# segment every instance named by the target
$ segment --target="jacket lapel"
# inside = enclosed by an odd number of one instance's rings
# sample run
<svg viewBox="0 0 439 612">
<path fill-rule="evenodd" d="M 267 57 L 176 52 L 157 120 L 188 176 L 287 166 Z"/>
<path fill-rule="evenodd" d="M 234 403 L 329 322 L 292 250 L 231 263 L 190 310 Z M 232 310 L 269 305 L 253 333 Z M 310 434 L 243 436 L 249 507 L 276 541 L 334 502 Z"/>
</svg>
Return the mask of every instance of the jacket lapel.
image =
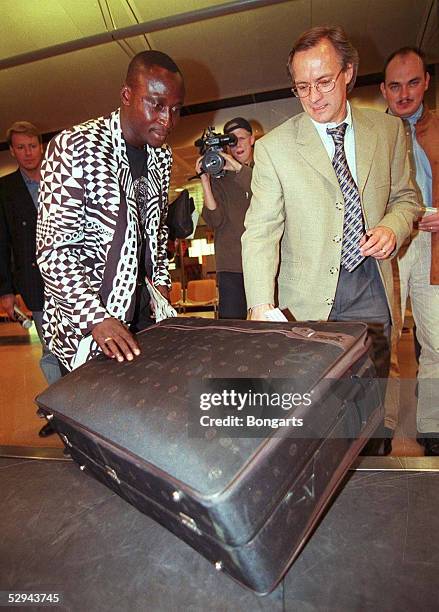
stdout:
<svg viewBox="0 0 439 612">
<path fill-rule="evenodd" d="M 298 125 L 296 140 L 299 152 L 306 161 L 327 180 L 338 189 L 339 187 L 338 181 L 331 162 L 318 133 L 309 117 L 304 113 Z"/>
<path fill-rule="evenodd" d="M 372 163 L 377 145 L 377 137 L 376 130 L 372 129 L 373 125 L 372 121 L 361 113 L 361 110 L 356 109 L 351 106 L 354 130 L 355 138 L 355 145 L 356 163 L 358 187 L 361 198 L 363 191 L 371 170 Z"/>
<path fill-rule="evenodd" d="M 304 114 L 298 126 L 296 140 L 300 154 L 321 174 L 332 184 L 338 188 L 338 181 L 331 163 L 317 132 L 308 116 Z M 361 196 L 370 172 L 377 144 L 377 137 L 376 133 L 372 128 L 372 122 L 359 111 L 351 106 L 355 136 L 355 144 L 357 175 L 359 191 Z"/>
<path fill-rule="evenodd" d="M 146 144 L 147 148 L 148 184 L 147 186 L 148 196 L 148 208 L 156 207 L 159 212 L 162 206 L 161 197 L 161 176 L 160 169 L 157 157 L 157 154 L 160 149 L 156 149 Z"/>
<path fill-rule="evenodd" d="M 37 216 L 37 211 L 23 177 L 19 169 L 11 175 L 12 188 L 10 191 L 10 199 L 16 202 L 18 206 L 22 209 L 22 213 L 30 219 L 36 220 Z"/>
<path fill-rule="evenodd" d="M 130 169 L 126 148 L 121 129 L 120 120 L 120 111 L 118 110 L 112 113 L 110 117 L 111 125 L 112 143 L 117 165 L 117 175 L 121 190 L 125 195 L 127 202 L 127 206 L 134 210 L 137 218 L 137 208 L 134 195 L 134 186 Z"/>
</svg>

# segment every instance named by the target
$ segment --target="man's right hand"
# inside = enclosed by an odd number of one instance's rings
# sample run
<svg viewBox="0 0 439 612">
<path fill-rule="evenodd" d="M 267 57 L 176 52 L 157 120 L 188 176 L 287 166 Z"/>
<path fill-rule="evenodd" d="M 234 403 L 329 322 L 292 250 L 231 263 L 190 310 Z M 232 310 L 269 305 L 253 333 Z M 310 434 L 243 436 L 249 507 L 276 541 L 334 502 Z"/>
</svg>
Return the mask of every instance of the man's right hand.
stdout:
<svg viewBox="0 0 439 612">
<path fill-rule="evenodd" d="M 207 209 L 212 210 L 217 210 L 217 203 L 215 199 L 213 194 L 210 180 L 210 176 L 208 173 L 204 172 L 201 166 L 202 156 L 200 156 L 196 162 L 195 168 L 197 173 L 200 178 L 203 191 L 204 201 L 204 205 Z"/>
<path fill-rule="evenodd" d="M 119 362 L 126 360 L 131 361 L 135 354 L 137 357 L 140 353 L 139 345 L 132 334 L 124 324 L 115 318 L 108 318 L 95 326 L 92 331 L 92 336 L 107 357 L 114 358 Z"/>
<path fill-rule="evenodd" d="M 10 319 L 15 321 L 16 319 L 14 310 L 14 306 L 16 303 L 16 298 L 14 294 L 7 294 L 0 296 L 0 306 L 7 314 Z"/>
<path fill-rule="evenodd" d="M 195 170 L 200 179 L 203 186 L 209 186 L 210 188 L 210 177 L 208 173 L 204 172 L 203 168 L 202 168 L 201 164 L 203 157 L 204 156 L 200 156 L 199 158 L 198 156 L 195 166 Z"/>
</svg>

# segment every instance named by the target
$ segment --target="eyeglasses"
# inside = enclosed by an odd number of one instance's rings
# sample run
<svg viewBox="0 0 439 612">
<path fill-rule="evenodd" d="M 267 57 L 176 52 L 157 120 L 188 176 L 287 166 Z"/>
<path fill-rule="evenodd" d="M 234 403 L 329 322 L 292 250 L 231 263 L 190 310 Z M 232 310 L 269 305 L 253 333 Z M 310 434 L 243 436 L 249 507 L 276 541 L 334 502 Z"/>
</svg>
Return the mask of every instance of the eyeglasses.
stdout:
<svg viewBox="0 0 439 612">
<path fill-rule="evenodd" d="M 292 91 L 296 97 L 305 98 L 309 96 L 311 92 L 311 88 L 314 87 L 317 92 L 322 93 L 328 93 L 332 91 L 335 87 L 336 82 L 340 75 L 344 71 L 343 67 L 336 76 L 335 78 L 329 79 L 325 78 L 321 79 L 314 84 L 306 83 L 300 83 L 292 87 Z"/>
</svg>

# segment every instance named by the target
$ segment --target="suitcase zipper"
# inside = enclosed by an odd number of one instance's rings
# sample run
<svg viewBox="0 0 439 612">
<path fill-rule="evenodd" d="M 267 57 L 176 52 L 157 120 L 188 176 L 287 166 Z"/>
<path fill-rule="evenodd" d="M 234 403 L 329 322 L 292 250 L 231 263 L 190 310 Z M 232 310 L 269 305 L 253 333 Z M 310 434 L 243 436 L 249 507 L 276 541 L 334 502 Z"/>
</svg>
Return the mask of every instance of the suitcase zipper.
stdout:
<svg viewBox="0 0 439 612">
<path fill-rule="evenodd" d="M 115 470 L 109 466 L 107 465 L 105 465 L 105 470 L 108 476 L 114 480 L 117 484 L 121 484 L 121 482 Z"/>
</svg>

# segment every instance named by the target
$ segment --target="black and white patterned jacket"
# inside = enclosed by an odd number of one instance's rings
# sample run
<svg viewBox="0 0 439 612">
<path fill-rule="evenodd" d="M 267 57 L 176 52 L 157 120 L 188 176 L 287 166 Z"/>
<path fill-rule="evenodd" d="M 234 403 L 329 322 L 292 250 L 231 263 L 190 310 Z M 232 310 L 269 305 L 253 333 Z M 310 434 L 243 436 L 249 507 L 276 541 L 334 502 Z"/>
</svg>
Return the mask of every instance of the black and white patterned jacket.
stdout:
<svg viewBox="0 0 439 612">
<path fill-rule="evenodd" d="M 37 230 L 37 259 L 45 284 L 45 303 L 43 328 L 47 345 L 70 371 L 98 352 L 99 348 L 90 335 L 92 327 L 111 315 L 125 322 L 136 289 L 140 240 L 139 219 L 128 158 L 120 124 L 120 111 L 116 110 L 110 116 L 92 120 L 62 132 L 50 142 L 42 165 Z M 172 159 L 170 147 L 153 148 L 147 145 L 148 197 L 147 230 L 150 242 L 154 285 L 170 285 L 166 254 L 167 230 L 166 224 L 168 191 Z M 103 285 L 108 288 L 105 297 L 100 293 Z M 117 224 L 119 240 L 113 241 Z M 117 271 L 109 279 L 109 269 Z"/>
</svg>

